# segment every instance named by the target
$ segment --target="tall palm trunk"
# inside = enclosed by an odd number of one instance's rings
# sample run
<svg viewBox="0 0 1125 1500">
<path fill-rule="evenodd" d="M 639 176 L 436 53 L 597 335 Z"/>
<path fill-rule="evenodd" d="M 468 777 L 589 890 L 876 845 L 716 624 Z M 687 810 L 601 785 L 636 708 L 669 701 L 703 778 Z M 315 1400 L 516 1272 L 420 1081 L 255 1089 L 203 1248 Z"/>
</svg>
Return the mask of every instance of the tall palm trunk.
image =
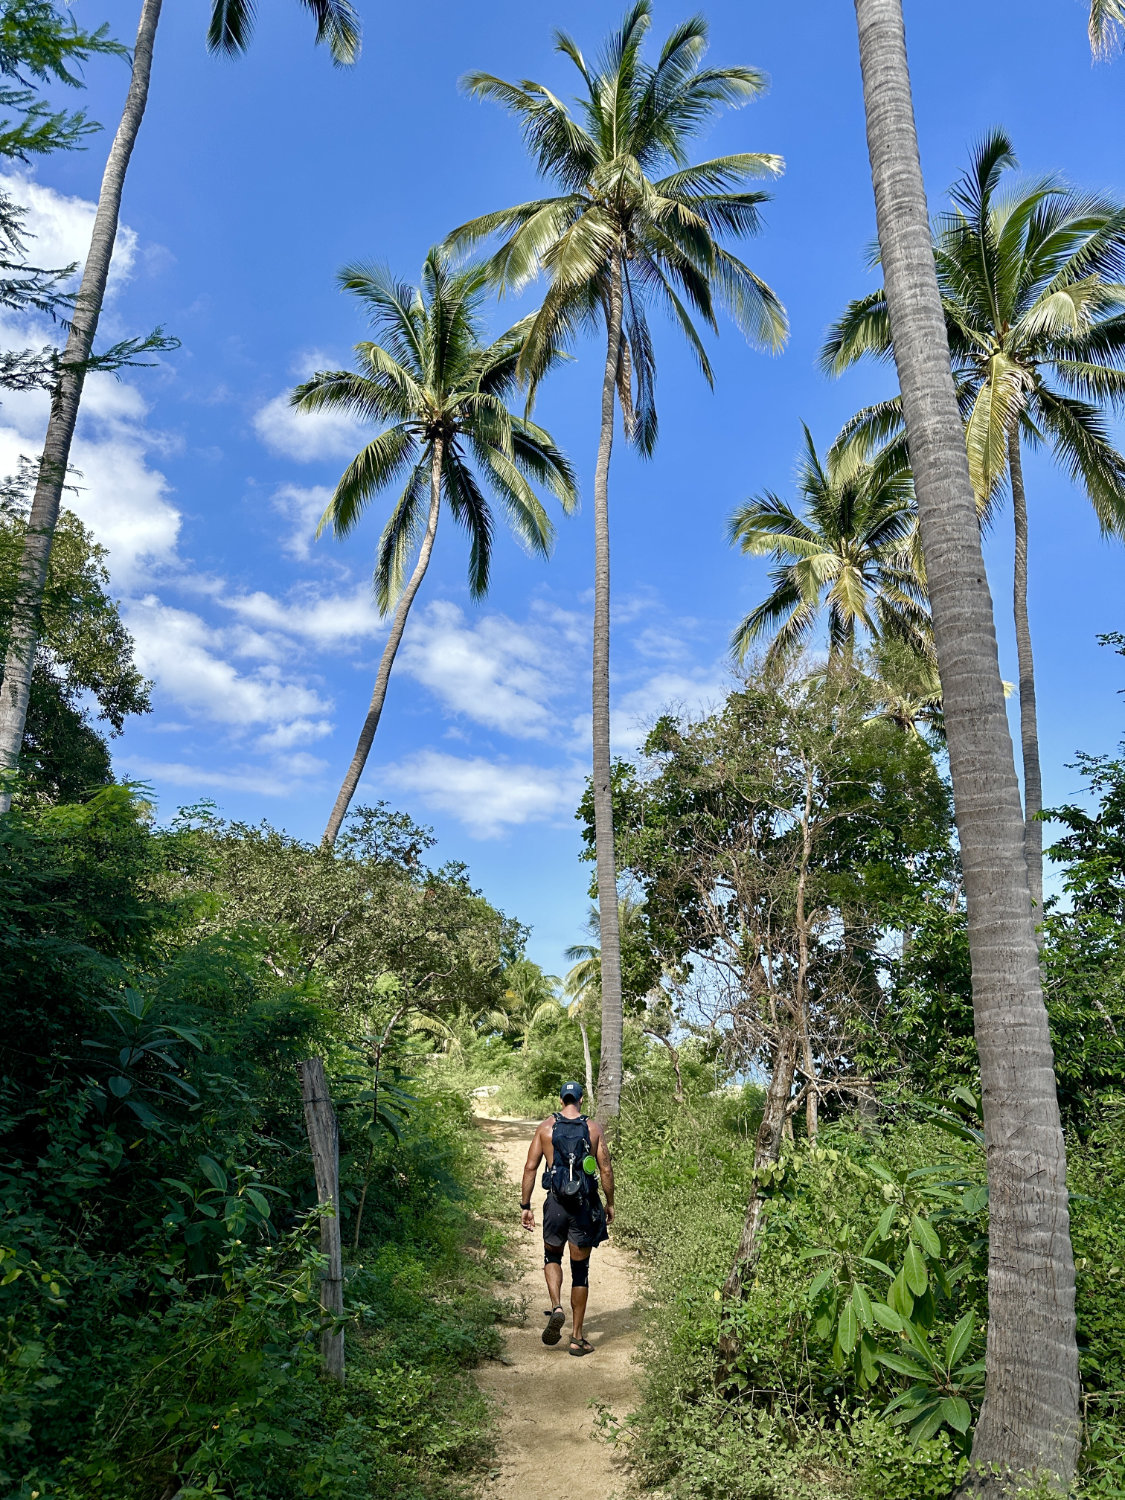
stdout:
<svg viewBox="0 0 1125 1500">
<path fill-rule="evenodd" d="M 602 1028 L 598 1084 L 597 1114 L 604 1120 L 618 1115 L 622 1080 L 623 1017 L 620 942 L 611 781 L 609 655 L 610 647 L 610 579 L 608 483 L 615 413 L 615 391 L 619 362 L 622 316 L 622 270 L 619 250 L 612 259 L 607 317 L 607 348 L 601 407 L 601 428 L 595 474 L 595 580 L 592 691 L 592 777 L 599 918 Z"/>
<path fill-rule="evenodd" d="M 161 0 L 144 0 L 136 39 L 131 78 L 122 114 L 103 176 L 89 250 L 82 276 L 73 318 L 52 399 L 48 426 L 22 553 L 20 578 L 13 610 L 0 694 L 0 770 L 15 768 L 21 752 L 39 630 L 39 615 L 86 372 L 100 316 L 117 230 L 126 173 L 146 107 L 154 43 L 161 9 Z M 10 807 L 10 793 L 0 788 L 0 813 Z"/>
<path fill-rule="evenodd" d="M 369 708 L 349 767 L 331 813 L 321 845 L 330 848 L 335 842 L 367 760 L 381 716 L 392 668 L 402 637 L 410 609 L 429 565 L 440 514 L 441 478 L 444 447 L 443 439 L 439 436 L 434 439 L 431 469 L 431 497 L 426 529 L 416 565 L 397 606 L 381 660 Z"/>
<path fill-rule="evenodd" d="M 942 687 L 957 824 L 963 860 L 990 1195 L 989 1310 L 986 1393 L 971 1453 L 981 1494 L 1004 1483 L 983 1476 L 990 1464 L 1018 1472 L 1047 1470 L 1069 1481 L 1076 1462 L 1079 1392 L 1075 1332 L 1073 1259 L 1069 1235 L 1064 1147 L 1053 1075 L 1053 1055 L 1042 993 L 1024 853 L 1024 824 L 999 671 L 992 609 L 940 301 L 913 112 L 901 0 L 855 0 L 871 163 L 888 309 L 916 490 Z"/>
<path fill-rule="evenodd" d="M 1042 806 L 1042 788 L 1038 737 L 1034 665 L 1028 613 L 1028 522 L 1018 426 L 1013 426 L 1008 439 L 1009 468 L 1012 488 L 1015 538 L 1014 559 L 1014 619 L 1019 671 L 1019 695 L 1024 786 L 1024 843 L 1030 891 L 1036 921 L 1041 920 L 1043 893 L 1043 865 L 1042 824 L 1036 816 Z"/>
</svg>

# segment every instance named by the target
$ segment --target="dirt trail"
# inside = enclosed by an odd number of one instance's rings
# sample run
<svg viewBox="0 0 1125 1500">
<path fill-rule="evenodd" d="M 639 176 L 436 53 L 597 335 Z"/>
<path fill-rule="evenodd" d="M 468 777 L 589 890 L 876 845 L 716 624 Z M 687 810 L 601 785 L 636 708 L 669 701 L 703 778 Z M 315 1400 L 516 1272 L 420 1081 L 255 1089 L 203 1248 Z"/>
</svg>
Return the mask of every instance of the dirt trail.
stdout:
<svg viewBox="0 0 1125 1500">
<path fill-rule="evenodd" d="M 542 1222 L 543 1189 L 537 1185 L 532 1200 L 536 1217 L 536 1232 L 524 1236 L 521 1251 L 524 1269 L 515 1294 L 527 1298 L 527 1327 L 510 1330 L 506 1342 L 510 1365 L 490 1363 L 479 1372 L 479 1385 L 497 1399 L 500 1409 L 499 1475 L 484 1484 L 484 1500 L 611 1500 L 626 1494 L 626 1477 L 612 1447 L 595 1437 L 593 1401 L 606 1404 L 620 1418 L 635 1405 L 635 1374 L 630 1360 L 637 1339 L 633 1306 L 635 1273 L 633 1257 L 610 1241 L 594 1251 L 591 1262 L 590 1295 L 584 1330 L 596 1352 L 581 1359 L 568 1355 L 570 1274 L 564 1266 L 563 1302 L 568 1318 L 561 1342 L 552 1348 L 540 1342 L 547 1296 L 543 1275 Z M 512 1203 L 517 1204 L 520 1178 L 535 1121 L 479 1120 L 491 1151 L 500 1158 L 512 1183 Z"/>
</svg>

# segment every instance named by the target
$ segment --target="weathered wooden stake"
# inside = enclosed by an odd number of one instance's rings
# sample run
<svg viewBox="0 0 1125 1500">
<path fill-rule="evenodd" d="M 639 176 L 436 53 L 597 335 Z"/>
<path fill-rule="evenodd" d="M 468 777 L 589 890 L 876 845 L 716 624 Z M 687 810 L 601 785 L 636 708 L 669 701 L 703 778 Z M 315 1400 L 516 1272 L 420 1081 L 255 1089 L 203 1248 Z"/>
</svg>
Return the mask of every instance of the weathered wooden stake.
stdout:
<svg viewBox="0 0 1125 1500">
<path fill-rule="evenodd" d="M 321 1250 L 329 1262 L 321 1280 L 320 1304 L 325 1313 L 336 1320 L 344 1314 L 341 1226 L 339 1215 L 339 1138 L 337 1117 L 330 1097 L 322 1058 L 312 1057 L 298 1064 L 307 1130 L 313 1160 L 318 1201 L 323 1206 L 331 1205 L 333 1213 L 321 1215 Z M 321 1353 L 326 1373 L 343 1384 L 345 1376 L 343 1329 L 334 1330 L 329 1324 L 321 1333 Z"/>
</svg>

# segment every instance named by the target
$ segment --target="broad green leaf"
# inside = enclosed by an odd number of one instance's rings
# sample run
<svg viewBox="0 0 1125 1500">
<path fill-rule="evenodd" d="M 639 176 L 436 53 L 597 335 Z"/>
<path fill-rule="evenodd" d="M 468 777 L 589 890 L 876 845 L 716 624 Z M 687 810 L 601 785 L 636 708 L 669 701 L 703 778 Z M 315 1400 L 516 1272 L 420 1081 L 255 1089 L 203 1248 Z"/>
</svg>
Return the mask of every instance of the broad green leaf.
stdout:
<svg viewBox="0 0 1125 1500">
<path fill-rule="evenodd" d="M 878 1234 L 880 1239 L 885 1239 L 889 1237 L 898 1209 L 898 1205 L 892 1204 L 885 1209 L 878 1222 Z"/>
<path fill-rule="evenodd" d="M 972 1417 L 970 1408 L 967 1402 L 961 1396 L 950 1396 L 943 1399 L 941 1403 L 940 1410 L 943 1421 L 960 1433 L 965 1433 L 971 1424 Z"/>
<path fill-rule="evenodd" d="M 221 1191 L 226 1191 L 228 1186 L 227 1175 L 218 1163 L 208 1155 L 201 1155 L 196 1159 L 203 1174 L 212 1185 Z"/>
<path fill-rule="evenodd" d="M 119 1075 L 115 1075 L 109 1079 L 108 1086 L 111 1093 L 116 1097 L 121 1098 L 130 1092 L 132 1088 L 132 1084 L 129 1079 Z"/>
<path fill-rule="evenodd" d="M 837 1336 L 840 1347 L 844 1353 L 850 1355 L 854 1350 L 858 1333 L 858 1326 L 856 1313 L 851 1299 L 844 1304 L 840 1317 Z"/>
<path fill-rule="evenodd" d="M 862 1283 L 855 1283 L 852 1288 L 851 1302 L 860 1325 L 865 1329 L 870 1330 L 873 1326 L 873 1311 L 871 1299 L 866 1289 Z"/>
<path fill-rule="evenodd" d="M 270 1204 L 260 1191 L 254 1188 L 246 1188 L 246 1196 L 254 1207 L 263 1218 L 270 1218 Z"/>
<path fill-rule="evenodd" d="M 880 1363 L 897 1372 L 918 1380 L 928 1379 L 929 1371 L 916 1360 L 907 1355 L 879 1353 L 877 1357 Z"/>
<path fill-rule="evenodd" d="M 881 1302 L 872 1302 L 871 1309 L 875 1321 L 884 1327 L 893 1331 L 902 1331 L 903 1325 L 903 1318 L 889 1306 Z"/>
<path fill-rule="evenodd" d="M 917 1443 L 927 1441 L 932 1438 L 942 1425 L 944 1420 L 941 1405 L 937 1405 L 910 1430 L 910 1438 Z"/>
<path fill-rule="evenodd" d="M 952 1330 L 946 1342 L 945 1355 L 947 1369 L 951 1370 L 958 1364 L 968 1347 L 972 1337 L 974 1319 L 972 1313 L 966 1313 Z"/>
<path fill-rule="evenodd" d="M 986 1185 L 977 1185 L 966 1190 L 962 1198 L 962 1205 L 965 1211 L 970 1214 L 979 1214 L 988 1206 L 988 1190 Z"/>
<path fill-rule="evenodd" d="M 919 1215 L 912 1215 L 912 1228 L 919 1244 L 926 1255 L 935 1260 L 939 1258 L 941 1254 L 940 1239 L 929 1220 Z"/>
<path fill-rule="evenodd" d="M 926 1291 L 928 1284 L 928 1274 L 923 1255 L 915 1243 L 911 1242 L 907 1248 L 902 1273 L 909 1289 L 915 1297 L 921 1297 Z"/>
<path fill-rule="evenodd" d="M 888 1295 L 888 1302 L 891 1308 L 902 1317 L 909 1318 L 913 1310 L 914 1299 L 905 1279 L 904 1272 L 900 1270 L 891 1285 Z"/>
<path fill-rule="evenodd" d="M 829 1266 L 819 1273 L 809 1287 L 808 1295 L 809 1301 L 814 1301 L 832 1278 L 834 1273 L 834 1266 Z"/>
</svg>

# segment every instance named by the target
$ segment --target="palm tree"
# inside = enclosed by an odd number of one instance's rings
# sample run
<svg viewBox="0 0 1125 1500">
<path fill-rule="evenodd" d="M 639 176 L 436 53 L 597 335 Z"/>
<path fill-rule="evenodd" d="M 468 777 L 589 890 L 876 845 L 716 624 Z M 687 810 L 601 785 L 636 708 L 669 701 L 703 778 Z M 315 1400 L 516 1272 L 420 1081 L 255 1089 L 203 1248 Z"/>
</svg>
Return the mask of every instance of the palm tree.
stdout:
<svg viewBox="0 0 1125 1500">
<path fill-rule="evenodd" d="M 125 177 L 147 104 L 153 51 L 163 0 L 143 0 L 126 100 L 102 180 L 93 230 L 66 344 L 52 394 L 50 414 L 21 560 L 20 584 L 14 605 L 0 692 L 0 771 L 15 768 L 22 748 L 31 681 L 39 635 L 39 613 L 86 373 L 90 363 L 118 226 Z M 317 19 L 317 41 L 327 43 L 337 63 L 352 63 L 359 49 L 358 24 L 350 0 L 301 0 Z M 240 52 L 248 41 L 253 8 L 252 0 L 214 0 L 208 40 L 213 50 Z M 10 807 L 11 792 L 0 784 L 0 813 Z"/>
<path fill-rule="evenodd" d="M 318 528 L 344 537 L 353 529 L 375 495 L 396 481 L 406 481 L 381 535 L 375 574 L 376 599 L 383 614 L 395 611 L 365 722 L 323 837 L 324 845 L 333 845 L 365 765 L 381 715 L 392 667 L 411 607 L 429 565 L 444 495 L 451 517 L 470 534 L 469 585 L 473 597 L 482 597 L 489 587 L 494 519 L 485 491 L 490 489 L 520 540 L 534 553 L 549 555 L 554 529 L 529 480 L 548 487 L 569 513 L 575 502 L 574 477 L 569 463 L 542 428 L 510 411 L 505 403 L 519 386 L 518 364 L 530 320 L 525 320 L 486 345 L 479 313 L 488 275 L 480 265 L 453 271 L 443 250 L 431 249 L 424 265 L 420 289 L 396 281 L 385 268 L 349 266 L 340 273 L 341 285 L 366 304 L 374 331 L 383 341 L 357 344 L 359 371 L 320 372 L 295 390 L 292 403 L 301 411 L 341 410 L 382 426 L 343 473 Z M 407 562 L 417 546 L 417 557 L 409 580 L 403 585 Z"/>
<path fill-rule="evenodd" d="M 731 516 L 728 538 L 750 556 L 774 556 L 779 566 L 771 572 L 772 592 L 741 623 L 732 636 L 732 650 L 741 663 L 757 639 L 773 632 L 766 658 L 775 660 L 806 643 L 822 612 L 827 612 L 829 664 L 852 663 L 858 630 L 875 639 L 897 637 L 912 641 L 920 652 L 930 647 L 930 621 L 914 557 L 916 532 L 913 480 L 903 443 L 895 443 L 869 458 L 855 444 L 836 442 L 822 464 L 808 428 L 804 427 L 805 445 L 797 475 L 800 513 L 771 491 L 751 499 Z"/>
<path fill-rule="evenodd" d="M 1090 0 L 1089 19 L 1089 34 L 1091 49 L 1095 57 L 1107 57 L 1125 33 L 1125 0 Z"/>
<path fill-rule="evenodd" d="M 529 332 L 520 367 L 534 388 L 556 349 L 583 329 L 605 328 L 606 348 L 595 481 L 595 561 L 592 698 L 592 757 L 598 897 L 602 918 L 602 1042 L 598 1110 L 605 1118 L 617 1115 L 621 1085 L 622 1009 L 616 875 L 610 782 L 608 481 L 617 397 L 621 402 L 625 435 L 646 456 L 656 444 L 655 361 L 646 308 L 654 301 L 680 326 L 707 380 L 712 372 L 694 316 L 715 328 L 718 301 L 753 342 L 770 349 L 780 348 L 786 333 L 785 313 L 772 291 L 719 240 L 758 232 L 764 193 L 746 188 L 749 180 L 781 171 L 779 157 L 743 152 L 688 165 L 687 144 L 724 105 L 742 105 L 762 91 L 764 77 L 753 68 L 704 68 L 708 29 L 701 16 L 686 21 L 672 31 L 653 65 L 641 55 L 651 19 L 651 0 L 636 0 L 595 64 L 589 65 L 573 39 L 556 32 L 556 49 L 573 62 L 582 84 L 575 110 L 538 82 L 510 83 L 486 73 L 470 73 L 464 82 L 472 95 L 496 100 L 517 117 L 539 172 L 558 187 L 559 193 L 485 215 L 453 231 L 448 243 L 463 247 L 498 235 L 503 241 L 490 262 L 490 274 L 499 289 L 518 291 L 542 272 L 550 284 Z"/>
<path fill-rule="evenodd" d="M 982 516 L 988 520 L 1004 477 L 1011 483 L 1015 533 L 1014 609 L 1019 675 L 1025 814 L 1025 845 L 1032 899 L 1039 910 L 1043 902 L 1042 799 L 1033 656 L 1027 605 L 1028 525 L 1021 442 L 1047 443 L 1061 466 L 1084 488 L 1105 534 L 1125 535 L 1125 458 L 1111 445 L 1100 407 L 1105 403 L 1125 407 L 1125 237 L 1125 209 L 1077 194 L 1050 178 L 1001 197 L 1004 173 L 1016 165 L 1012 144 L 1002 131 L 994 131 L 975 149 L 970 168 L 953 191 L 954 210 L 936 221 L 934 251 L 956 384 L 965 418 L 969 467 Z M 853 302 L 830 334 L 822 357 L 835 374 L 866 355 L 888 358 L 892 342 L 882 291 Z M 866 413 L 874 427 L 885 431 L 901 408 L 890 402 Z"/>
<path fill-rule="evenodd" d="M 873 719 L 890 721 L 904 731 L 920 738 L 927 732 L 932 743 L 944 745 L 945 737 L 940 677 L 932 649 L 921 651 L 909 640 L 887 637 L 877 641 L 870 650 L 867 665 L 874 696 Z"/>
<path fill-rule="evenodd" d="M 987 1375 L 986 1394 L 973 1442 L 974 1485 L 983 1493 L 1002 1491 L 1010 1472 L 1053 1470 L 1068 1484 L 1076 1464 L 1079 1391 L 1065 1157 L 1023 846 L 1023 817 L 1001 681 L 976 505 L 953 378 L 917 142 L 901 0 L 855 0 L 868 139 L 887 306 L 914 475 L 933 620 L 965 883 L 990 1194 Z"/>
<path fill-rule="evenodd" d="M 489 1019 L 499 1031 L 514 1038 L 521 1047 L 526 1047 L 532 1031 L 544 1020 L 562 1010 L 557 991 L 560 981 L 556 976 L 544 973 L 538 964 L 525 958 L 511 964 L 505 974 L 506 986 L 501 1006 L 489 1013 Z"/>
</svg>

